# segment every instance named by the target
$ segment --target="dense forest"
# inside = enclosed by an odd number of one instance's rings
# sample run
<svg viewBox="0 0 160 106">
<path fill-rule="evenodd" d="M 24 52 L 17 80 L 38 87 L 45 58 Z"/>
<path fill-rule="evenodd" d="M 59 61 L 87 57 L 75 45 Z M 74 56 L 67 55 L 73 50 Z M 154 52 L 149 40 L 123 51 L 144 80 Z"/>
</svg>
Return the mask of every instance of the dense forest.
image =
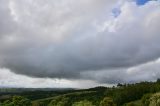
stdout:
<svg viewBox="0 0 160 106">
<path fill-rule="evenodd" d="M 36 89 L 18 89 L 14 88 L 14 89 L 9 88 L 11 89 L 4 88 L 0 89 L 0 106 L 160 106 L 160 79 L 159 79 L 155 82 L 143 82 L 131 84 L 122 84 L 118 83 L 116 87 L 114 86 L 110 88 L 106 87 L 98 87 L 87 89 Z"/>
</svg>

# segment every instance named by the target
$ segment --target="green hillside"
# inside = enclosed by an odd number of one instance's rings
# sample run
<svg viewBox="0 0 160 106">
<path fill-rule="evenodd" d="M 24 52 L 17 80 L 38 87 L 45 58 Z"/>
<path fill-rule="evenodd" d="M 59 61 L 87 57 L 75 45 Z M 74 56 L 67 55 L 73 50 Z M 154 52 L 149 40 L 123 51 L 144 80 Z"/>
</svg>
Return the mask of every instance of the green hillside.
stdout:
<svg viewBox="0 0 160 106">
<path fill-rule="evenodd" d="M 48 91 L 42 90 L 44 91 L 31 91 L 26 94 L 26 92 L 16 93 L 12 92 L 12 94 L 8 94 L 6 95 L 4 94 L 0 97 L 5 96 L 11 97 L 4 100 L 1 100 L 1 102 L 0 106 L 160 106 L 160 80 L 157 80 L 157 82 L 144 82 L 132 84 L 118 84 L 117 87 L 108 88 L 106 87 L 98 87 L 89 89 L 75 90 L 74 89 L 57 91 L 51 91 L 53 90 Z"/>
</svg>

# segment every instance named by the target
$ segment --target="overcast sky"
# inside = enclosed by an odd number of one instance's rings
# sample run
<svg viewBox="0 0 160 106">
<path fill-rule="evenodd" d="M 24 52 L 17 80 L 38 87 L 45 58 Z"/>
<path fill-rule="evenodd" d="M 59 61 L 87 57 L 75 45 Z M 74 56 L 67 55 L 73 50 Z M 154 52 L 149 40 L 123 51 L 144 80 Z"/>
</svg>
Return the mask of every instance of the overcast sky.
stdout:
<svg viewBox="0 0 160 106">
<path fill-rule="evenodd" d="M 0 0 L 0 87 L 63 87 L 86 88 L 102 85 L 109 86 L 119 83 L 132 83 L 142 81 L 154 81 L 160 77 L 160 0 Z"/>
</svg>

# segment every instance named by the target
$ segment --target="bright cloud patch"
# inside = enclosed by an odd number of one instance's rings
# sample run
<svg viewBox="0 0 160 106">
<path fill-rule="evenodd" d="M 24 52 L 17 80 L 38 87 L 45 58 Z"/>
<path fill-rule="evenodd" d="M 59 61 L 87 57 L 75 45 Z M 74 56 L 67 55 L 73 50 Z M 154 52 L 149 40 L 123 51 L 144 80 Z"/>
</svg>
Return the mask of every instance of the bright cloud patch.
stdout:
<svg viewBox="0 0 160 106">
<path fill-rule="evenodd" d="M 113 86 L 112 84 L 108 84 L 102 83 L 100 84 L 95 81 L 89 80 L 71 80 L 61 79 L 41 78 L 35 78 L 22 75 L 18 75 L 14 73 L 7 69 L 3 69 L 5 68 L 1 69 L 0 70 L 0 87 L 14 87 L 31 88 L 58 88 L 56 87 L 61 88 L 86 88 L 98 86 Z"/>
</svg>

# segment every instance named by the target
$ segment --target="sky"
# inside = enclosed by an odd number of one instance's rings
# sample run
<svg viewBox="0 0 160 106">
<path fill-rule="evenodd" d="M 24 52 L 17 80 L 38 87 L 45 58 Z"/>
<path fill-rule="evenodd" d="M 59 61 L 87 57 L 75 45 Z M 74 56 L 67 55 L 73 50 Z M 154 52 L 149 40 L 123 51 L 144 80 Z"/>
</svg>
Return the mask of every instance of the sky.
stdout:
<svg viewBox="0 0 160 106">
<path fill-rule="evenodd" d="M 81 0 L 77 1 L 73 0 L 20 0 L 0 0 L 0 77 L 0 87 L 48 88 L 88 88 L 98 86 L 112 86 L 118 83 L 133 83 L 143 81 L 155 81 L 160 75 L 160 29 L 160 0 Z"/>
<path fill-rule="evenodd" d="M 136 3 L 139 5 L 143 5 L 148 2 L 152 0 L 136 0 Z"/>
</svg>

